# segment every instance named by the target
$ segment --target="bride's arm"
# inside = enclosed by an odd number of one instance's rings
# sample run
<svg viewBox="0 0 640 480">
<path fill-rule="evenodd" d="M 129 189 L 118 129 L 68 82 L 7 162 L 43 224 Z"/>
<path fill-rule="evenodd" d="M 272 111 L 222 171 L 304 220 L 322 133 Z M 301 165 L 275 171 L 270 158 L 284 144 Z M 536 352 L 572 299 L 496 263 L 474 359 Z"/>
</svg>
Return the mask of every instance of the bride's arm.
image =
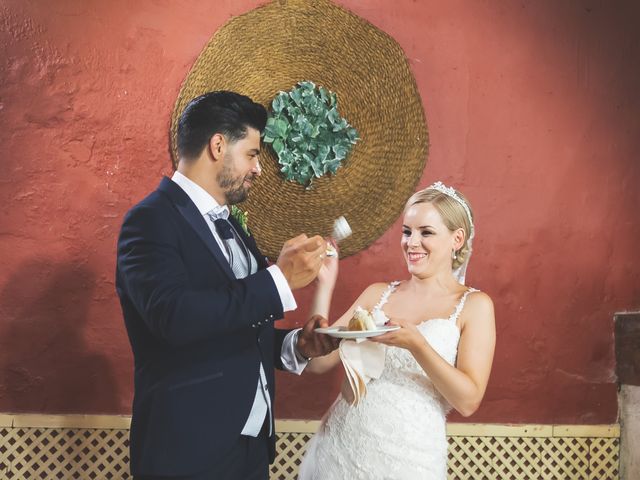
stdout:
<svg viewBox="0 0 640 480">
<path fill-rule="evenodd" d="M 338 273 L 338 256 L 326 258 L 318 274 L 316 287 L 310 309 L 309 316 L 318 315 L 328 319 L 332 297 Z M 339 355 L 337 349 L 329 354 L 322 357 L 315 357 L 310 360 L 303 372 L 322 373 L 329 370 L 339 362 Z"/>
<path fill-rule="evenodd" d="M 417 329 L 415 325 L 398 322 L 403 328 L 375 339 L 384 343 L 408 349 L 427 374 L 437 389 L 454 408 L 465 417 L 474 413 L 478 408 L 484 395 L 492 366 L 495 344 L 495 322 L 493 304 L 489 296 L 480 291 L 469 295 L 466 306 L 461 316 L 463 325 L 458 350 L 456 366 L 452 366 L 435 351 Z"/>
<path fill-rule="evenodd" d="M 369 309 L 376 303 L 387 284 L 382 283 L 378 283 L 368 286 L 351 306 L 332 326 L 347 326 L 357 306 Z M 321 357 L 316 357 L 311 360 L 304 371 L 318 374 L 322 374 L 332 369 L 340 363 L 339 350 L 335 350 L 329 354 Z M 312 303 L 311 314 L 319 314 L 328 318 L 328 314 L 331 297 L 331 293 L 317 289 Z"/>
</svg>

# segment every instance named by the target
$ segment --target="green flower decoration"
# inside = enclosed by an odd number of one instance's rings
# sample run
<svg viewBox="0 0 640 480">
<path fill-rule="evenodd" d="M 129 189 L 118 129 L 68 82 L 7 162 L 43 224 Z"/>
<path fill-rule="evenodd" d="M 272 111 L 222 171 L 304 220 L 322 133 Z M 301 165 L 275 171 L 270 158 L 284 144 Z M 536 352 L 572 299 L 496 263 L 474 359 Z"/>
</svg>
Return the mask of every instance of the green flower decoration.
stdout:
<svg viewBox="0 0 640 480">
<path fill-rule="evenodd" d="M 250 235 L 248 228 L 247 223 L 248 212 L 242 210 L 233 204 L 231 207 L 230 213 L 240 225 L 247 235 Z"/>
<path fill-rule="evenodd" d="M 359 139 L 358 133 L 338 112 L 336 94 L 309 81 L 302 81 L 289 92 L 279 92 L 272 102 L 272 110 L 263 135 L 264 142 L 270 144 L 277 156 L 282 172 L 287 180 L 292 180 L 309 187 L 314 177 L 319 178 L 328 173 L 334 174 L 348 155 L 354 145 Z"/>
</svg>

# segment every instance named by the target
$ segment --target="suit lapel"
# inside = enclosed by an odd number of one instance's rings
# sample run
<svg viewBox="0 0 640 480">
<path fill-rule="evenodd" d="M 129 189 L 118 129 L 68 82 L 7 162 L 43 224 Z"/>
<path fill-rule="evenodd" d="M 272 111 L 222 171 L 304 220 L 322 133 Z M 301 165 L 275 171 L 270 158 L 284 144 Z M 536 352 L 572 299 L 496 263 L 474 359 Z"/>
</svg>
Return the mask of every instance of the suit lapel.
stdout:
<svg viewBox="0 0 640 480">
<path fill-rule="evenodd" d="M 176 208 L 205 244 L 230 279 L 235 280 L 235 276 L 232 271 L 229 264 L 221 250 L 205 220 L 187 194 L 183 191 L 181 187 L 165 176 L 161 182 L 158 190 L 168 195 L 174 204 Z"/>
</svg>

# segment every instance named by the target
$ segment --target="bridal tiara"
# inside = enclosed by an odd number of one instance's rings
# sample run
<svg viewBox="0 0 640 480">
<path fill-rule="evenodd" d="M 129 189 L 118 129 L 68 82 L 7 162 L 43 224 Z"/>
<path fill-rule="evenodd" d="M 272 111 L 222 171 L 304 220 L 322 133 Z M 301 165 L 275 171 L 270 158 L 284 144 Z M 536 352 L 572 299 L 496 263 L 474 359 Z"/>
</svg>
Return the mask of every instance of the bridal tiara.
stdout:
<svg viewBox="0 0 640 480">
<path fill-rule="evenodd" d="M 462 205 L 465 211 L 468 218 L 471 230 L 469 238 L 470 241 L 474 236 L 474 226 L 471 213 L 469 207 L 465 201 L 458 195 L 454 188 L 444 185 L 441 181 L 437 181 L 428 187 L 430 189 L 434 189 L 452 198 Z"/>
</svg>

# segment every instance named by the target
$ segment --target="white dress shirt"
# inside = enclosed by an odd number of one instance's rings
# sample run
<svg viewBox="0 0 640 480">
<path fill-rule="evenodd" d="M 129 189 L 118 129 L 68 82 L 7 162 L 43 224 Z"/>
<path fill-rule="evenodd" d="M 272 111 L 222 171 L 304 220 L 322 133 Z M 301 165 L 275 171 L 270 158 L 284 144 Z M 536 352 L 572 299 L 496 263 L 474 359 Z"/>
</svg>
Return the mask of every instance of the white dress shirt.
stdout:
<svg viewBox="0 0 640 480">
<path fill-rule="evenodd" d="M 176 170 L 171 179 L 181 187 L 193 202 L 209 227 L 224 256 L 228 259 L 227 253 L 223 243 L 207 213 L 213 210 L 228 209 L 226 205 L 221 206 L 210 194 L 197 184 Z M 273 416 L 270 398 L 267 391 L 267 381 L 262 363 L 259 365 L 259 378 L 252 408 L 241 434 L 256 437 L 260 431 L 268 412 L 271 417 Z M 297 354 L 295 347 L 300 329 L 296 329 L 288 334 L 284 340 L 281 351 L 281 361 L 286 370 L 296 374 L 301 374 L 308 362 Z M 281 300 L 284 312 L 295 310 L 297 306 L 292 292 L 280 268 L 276 265 L 271 265 L 267 269 L 273 280 Z"/>
</svg>

